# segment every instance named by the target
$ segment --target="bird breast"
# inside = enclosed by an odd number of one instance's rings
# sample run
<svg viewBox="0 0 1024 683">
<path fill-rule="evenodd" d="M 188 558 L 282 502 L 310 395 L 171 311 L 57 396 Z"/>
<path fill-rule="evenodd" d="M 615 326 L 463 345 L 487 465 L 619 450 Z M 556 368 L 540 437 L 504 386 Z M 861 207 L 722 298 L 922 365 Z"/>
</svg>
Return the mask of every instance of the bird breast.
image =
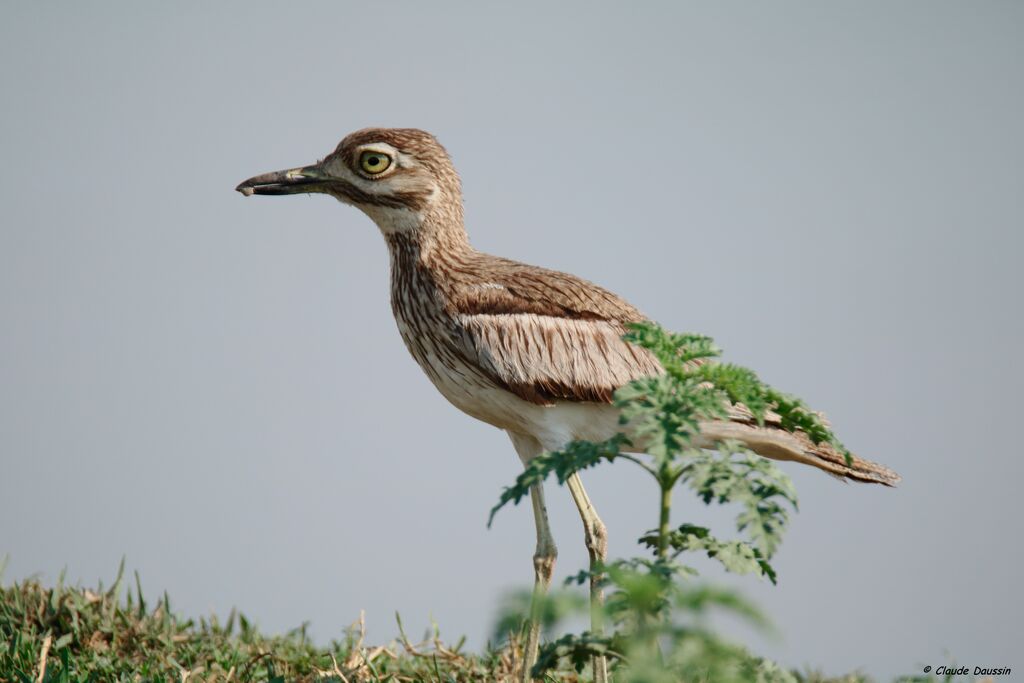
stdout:
<svg viewBox="0 0 1024 683">
<path fill-rule="evenodd" d="M 391 270 L 391 302 L 394 315 L 401 336 L 410 353 L 443 396 L 461 410 L 484 421 L 505 429 L 501 407 L 491 404 L 508 402 L 501 394 L 509 394 L 496 385 L 477 367 L 466 358 L 456 342 L 460 333 L 457 321 L 445 311 L 441 295 L 437 290 L 434 280 L 416 261 L 416 254 L 401 248 L 393 248 Z"/>
<path fill-rule="evenodd" d="M 470 335 L 458 318 L 446 310 L 444 294 L 437 287 L 437 281 L 443 274 L 433 272 L 419 263 L 415 250 L 402 248 L 401 244 L 391 244 L 391 303 L 398 329 L 408 350 L 440 393 L 452 404 L 470 416 L 504 430 L 535 436 L 548 450 L 561 448 L 572 439 L 605 440 L 618 431 L 618 411 L 608 404 L 562 401 L 541 405 L 524 400 L 496 382 L 479 365 L 475 354 L 470 354 Z"/>
<path fill-rule="evenodd" d="M 522 426 L 525 402 L 510 392 L 498 386 L 464 356 L 454 340 L 458 334 L 457 323 L 425 292 L 405 288 L 392 291 L 392 306 L 399 332 L 410 353 L 437 389 L 448 401 L 467 414 L 502 429 L 514 429 Z"/>
</svg>

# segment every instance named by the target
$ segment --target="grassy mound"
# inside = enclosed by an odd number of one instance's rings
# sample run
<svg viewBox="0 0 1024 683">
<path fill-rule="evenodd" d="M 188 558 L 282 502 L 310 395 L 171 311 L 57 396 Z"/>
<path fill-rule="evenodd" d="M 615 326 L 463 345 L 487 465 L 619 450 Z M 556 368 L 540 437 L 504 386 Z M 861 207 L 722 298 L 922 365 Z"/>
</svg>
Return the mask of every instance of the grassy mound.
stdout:
<svg viewBox="0 0 1024 683">
<path fill-rule="evenodd" d="M 135 588 L 126 590 L 120 573 L 112 588 L 95 590 L 63 586 L 63 575 L 55 587 L 48 588 L 32 579 L 0 587 L 0 682 L 65 683 L 122 681 L 299 682 L 414 682 L 447 683 L 516 681 L 523 655 L 516 639 L 504 647 L 477 655 L 461 652 L 461 643 L 449 648 L 436 635 L 418 643 L 410 642 L 399 624 L 400 637 L 388 644 L 373 646 L 365 643 L 362 618 L 348 629 L 344 638 L 322 646 L 310 642 L 304 626 L 274 637 L 262 634 L 240 613 L 233 611 L 223 623 L 215 617 L 188 620 L 174 614 L 166 593 L 152 605 L 144 596 L 136 574 Z M 868 678 L 855 674 L 840 678 L 827 678 L 819 674 L 792 672 L 799 683 L 870 683 Z M 560 671 L 548 672 L 547 681 L 567 683 L 590 680 L 586 672 Z M 902 681 L 935 681 L 933 677 L 914 677 Z"/>
</svg>

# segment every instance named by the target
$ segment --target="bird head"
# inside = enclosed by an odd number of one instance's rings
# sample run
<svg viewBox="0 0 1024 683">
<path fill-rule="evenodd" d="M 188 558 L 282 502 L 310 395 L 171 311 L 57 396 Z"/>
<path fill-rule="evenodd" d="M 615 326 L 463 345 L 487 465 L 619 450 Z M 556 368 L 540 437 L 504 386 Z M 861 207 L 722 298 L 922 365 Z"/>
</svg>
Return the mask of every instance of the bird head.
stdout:
<svg viewBox="0 0 1024 683">
<path fill-rule="evenodd" d="M 244 181 L 235 188 L 245 196 L 314 193 L 329 194 L 344 203 L 357 207 L 373 219 L 385 234 L 422 231 L 428 223 L 455 224 L 461 229 L 462 213 L 460 181 L 447 152 L 431 134 L 417 129 L 369 128 L 354 132 L 343 139 L 332 153 L 316 164 L 258 175 Z"/>
</svg>

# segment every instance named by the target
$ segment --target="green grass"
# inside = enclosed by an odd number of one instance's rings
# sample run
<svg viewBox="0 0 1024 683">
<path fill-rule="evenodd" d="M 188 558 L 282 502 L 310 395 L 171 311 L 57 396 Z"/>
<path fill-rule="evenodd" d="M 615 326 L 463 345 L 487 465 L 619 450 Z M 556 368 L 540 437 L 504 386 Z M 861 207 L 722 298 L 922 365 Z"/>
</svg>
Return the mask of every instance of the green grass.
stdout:
<svg viewBox="0 0 1024 683">
<path fill-rule="evenodd" d="M 156 681 L 379 682 L 420 681 L 433 683 L 513 681 L 522 657 L 517 642 L 479 654 L 464 653 L 460 645 L 446 646 L 436 634 L 418 643 L 410 642 L 398 622 L 399 637 L 387 644 L 366 644 L 361 622 L 354 623 L 340 639 L 321 646 L 310 641 L 304 626 L 282 635 L 263 635 L 242 614 L 234 611 L 223 622 L 215 618 L 186 619 L 174 614 L 167 594 L 154 601 L 145 600 L 137 575 L 134 587 L 125 587 L 121 574 L 109 590 L 63 586 L 63 575 L 55 587 L 44 587 L 35 578 L 0 587 L 0 681 L 59 683 L 94 681 Z M 869 678 L 856 674 L 831 679 L 815 672 L 793 673 L 800 683 L 871 683 Z M 548 681 L 569 682 L 590 680 L 587 674 L 561 670 L 549 673 Z M 938 678 L 919 676 L 902 681 L 934 681 Z"/>
<path fill-rule="evenodd" d="M 31 579 L 0 588 L 0 681 L 37 681 L 41 666 L 45 662 L 44 682 L 115 681 L 350 681 L 495 681 L 509 679 L 519 659 L 515 647 L 479 656 L 463 653 L 459 646 L 447 647 L 436 636 L 415 645 L 403 636 L 386 645 L 373 646 L 364 642 L 362 623 L 353 624 L 342 639 L 320 647 L 308 639 L 305 626 L 277 636 L 262 635 L 243 614 L 233 611 L 223 623 L 215 617 L 193 620 L 174 615 L 167 594 L 151 604 L 145 599 L 136 575 L 136 588 L 125 590 L 120 577 L 109 590 L 65 587 L 62 581 L 50 589 Z M 572 674 L 554 680 L 577 681 Z"/>
</svg>

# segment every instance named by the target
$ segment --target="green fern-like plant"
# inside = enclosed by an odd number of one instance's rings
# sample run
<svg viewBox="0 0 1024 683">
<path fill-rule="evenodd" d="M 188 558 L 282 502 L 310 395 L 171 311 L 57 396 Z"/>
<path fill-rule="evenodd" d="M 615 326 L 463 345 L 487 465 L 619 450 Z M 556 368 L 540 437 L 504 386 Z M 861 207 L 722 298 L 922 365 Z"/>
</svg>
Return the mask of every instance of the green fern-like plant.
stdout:
<svg viewBox="0 0 1024 683">
<path fill-rule="evenodd" d="M 779 546 L 792 509 L 798 508 L 795 490 L 789 478 L 766 459 L 749 452 L 739 442 L 720 442 L 713 451 L 695 446 L 702 422 L 727 419 L 731 407 L 742 403 L 760 425 L 771 410 L 783 429 L 803 431 L 815 443 L 827 442 L 850 459 L 849 453 L 819 416 L 798 399 L 768 386 L 750 369 L 718 361 L 721 352 L 708 336 L 671 333 L 652 322 L 632 325 L 623 339 L 651 351 L 664 367 L 664 374 L 638 379 L 616 390 L 614 401 L 631 436 L 644 444 L 644 455 L 625 452 L 633 444 L 623 432 L 600 443 L 577 441 L 556 452 L 547 452 L 531 461 L 512 486 L 505 488 L 488 521 L 505 505 L 523 500 L 533 486 L 553 475 L 560 485 L 575 471 L 624 460 L 644 469 L 656 482 L 660 497 L 658 525 L 638 540 L 652 554 L 614 561 L 598 569 L 598 579 L 610 592 L 606 605 L 607 619 L 617 627 L 611 634 L 569 634 L 545 645 L 533 674 L 539 677 L 565 660 L 581 670 L 591 656 L 600 654 L 618 662 L 618 681 L 691 680 L 740 681 L 793 681 L 791 674 L 717 638 L 702 625 L 700 615 L 712 608 L 731 610 L 759 625 L 766 624 L 761 614 L 734 593 L 696 586 L 687 581 L 698 573 L 681 560 L 695 552 L 719 562 L 728 572 L 757 574 L 774 583 L 778 576 L 769 562 Z M 671 525 L 672 493 L 679 484 L 688 487 L 705 503 L 737 505 L 736 529 L 741 538 L 721 539 L 708 528 L 691 524 Z M 585 583 L 593 578 L 588 570 L 571 577 L 568 583 Z"/>
</svg>

